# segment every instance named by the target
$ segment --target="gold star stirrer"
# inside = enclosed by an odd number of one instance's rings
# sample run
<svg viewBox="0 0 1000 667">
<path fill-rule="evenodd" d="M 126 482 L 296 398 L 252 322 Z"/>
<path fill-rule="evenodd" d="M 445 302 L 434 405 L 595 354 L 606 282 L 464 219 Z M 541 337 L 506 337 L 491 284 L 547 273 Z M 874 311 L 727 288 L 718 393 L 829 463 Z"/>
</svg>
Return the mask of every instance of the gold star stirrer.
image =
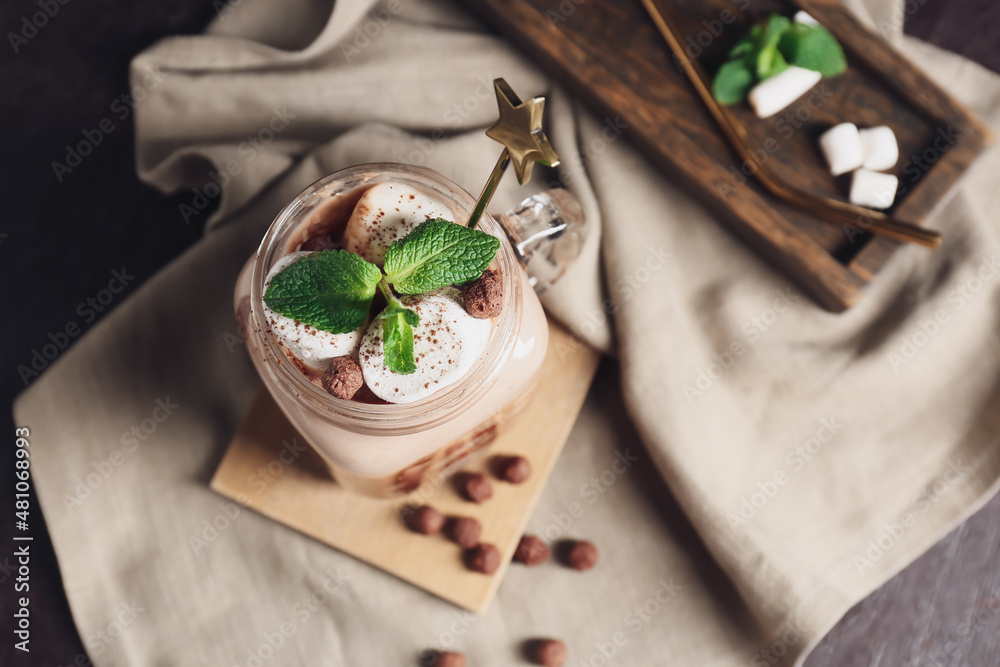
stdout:
<svg viewBox="0 0 1000 667">
<path fill-rule="evenodd" d="M 507 168 L 513 163 L 519 184 L 524 185 L 531 176 L 534 163 L 538 162 L 546 166 L 558 166 L 559 160 L 542 129 L 545 97 L 536 97 L 523 103 L 503 78 L 499 78 L 494 81 L 500 116 L 497 122 L 486 131 L 486 135 L 504 145 L 504 149 L 487 182 L 467 224 L 468 228 L 475 228 L 484 212 Z"/>
</svg>

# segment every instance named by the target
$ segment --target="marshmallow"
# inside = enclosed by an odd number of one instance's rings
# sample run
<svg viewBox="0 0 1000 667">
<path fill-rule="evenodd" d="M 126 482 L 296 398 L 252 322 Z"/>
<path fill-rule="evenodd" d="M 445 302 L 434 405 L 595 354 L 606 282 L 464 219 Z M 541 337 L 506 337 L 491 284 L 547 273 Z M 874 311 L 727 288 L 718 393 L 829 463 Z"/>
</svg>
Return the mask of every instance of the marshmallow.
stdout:
<svg viewBox="0 0 1000 667">
<path fill-rule="evenodd" d="M 796 23 L 800 23 L 800 24 L 817 26 L 820 25 L 818 21 L 808 13 L 804 11 L 800 10 L 794 15 L 793 20 Z"/>
<path fill-rule="evenodd" d="M 363 326 L 356 331 L 343 334 L 335 334 L 318 329 L 275 312 L 264 303 L 263 312 L 271 330 L 288 350 L 293 355 L 308 367 L 318 371 L 324 371 L 332 358 L 350 354 L 357 348 L 365 327 Z M 285 268 L 310 252 L 295 252 L 281 258 L 272 268 L 266 277 L 263 288 L 265 293 L 272 279 Z"/>
<path fill-rule="evenodd" d="M 819 139 L 820 147 L 829 166 L 832 175 L 837 176 L 854 170 L 862 166 L 864 159 L 864 153 L 858 128 L 852 123 L 841 123 L 826 131 Z"/>
<path fill-rule="evenodd" d="M 417 369 L 414 373 L 406 375 L 395 373 L 384 366 L 383 322 L 379 317 L 370 325 L 362 340 L 359 357 L 366 384 L 376 396 L 392 403 L 413 403 L 461 380 L 476 363 L 486 346 L 491 332 L 491 320 L 475 319 L 466 312 L 461 302 L 461 292 L 454 288 L 444 288 L 425 295 L 400 297 L 402 303 L 416 312 L 421 321 L 414 329 L 414 353 Z"/>
<path fill-rule="evenodd" d="M 859 168 L 854 172 L 849 197 L 851 203 L 872 208 L 882 209 L 889 208 L 893 203 L 898 185 L 898 180 L 895 175 L 881 173 L 864 168 Z"/>
<path fill-rule="evenodd" d="M 748 97 L 749 102 L 759 118 L 767 118 L 784 109 L 818 83 L 823 76 L 818 72 L 790 65 L 786 70 L 759 83 L 750 90 Z"/>
<path fill-rule="evenodd" d="M 886 125 L 860 130 L 860 140 L 862 145 L 864 157 L 863 167 L 878 171 L 892 168 L 898 160 L 899 154 L 897 141 L 892 129 Z"/>
<path fill-rule="evenodd" d="M 453 220 L 454 215 L 447 206 L 408 186 L 398 183 L 380 183 L 369 188 L 359 200 L 345 229 L 342 242 L 344 248 L 381 267 L 384 263 L 385 253 L 392 242 L 406 236 L 417 226 L 428 219 L 439 218 Z"/>
</svg>

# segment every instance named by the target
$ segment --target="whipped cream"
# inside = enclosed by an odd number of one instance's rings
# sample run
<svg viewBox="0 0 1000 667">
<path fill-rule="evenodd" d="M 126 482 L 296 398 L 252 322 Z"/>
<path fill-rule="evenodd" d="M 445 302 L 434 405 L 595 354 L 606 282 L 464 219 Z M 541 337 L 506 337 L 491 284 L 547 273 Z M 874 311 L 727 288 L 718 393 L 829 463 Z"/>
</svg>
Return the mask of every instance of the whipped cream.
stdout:
<svg viewBox="0 0 1000 667">
<path fill-rule="evenodd" d="M 447 206 L 408 186 L 397 183 L 380 183 L 369 188 L 358 202 L 344 231 L 342 244 L 345 249 L 381 267 L 384 263 L 386 251 L 392 242 L 406 236 L 417 226 L 428 219 L 441 218 L 452 220 L 454 215 Z"/>
<path fill-rule="evenodd" d="M 265 302 L 263 310 L 264 315 L 272 331 L 292 354 L 308 367 L 318 371 L 325 371 L 331 359 L 350 354 L 356 350 L 365 329 L 366 324 L 355 331 L 343 334 L 335 334 L 324 331 L 277 313 L 268 307 Z M 272 268 L 265 279 L 263 288 L 265 293 L 273 277 L 300 258 L 313 253 L 298 251 L 282 257 Z"/>
<path fill-rule="evenodd" d="M 449 287 L 425 295 L 400 297 L 401 302 L 419 315 L 420 322 L 414 329 L 414 353 L 417 369 L 415 373 L 404 375 L 396 373 L 385 367 L 382 339 L 383 333 L 382 319 L 375 318 L 362 339 L 359 357 L 366 384 L 375 395 L 391 403 L 411 403 L 427 397 L 442 389 L 459 381 L 474 365 L 487 345 L 492 325 L 491 320 L 474 318 L 464 309 L 460 290 Z"/>
</svg>

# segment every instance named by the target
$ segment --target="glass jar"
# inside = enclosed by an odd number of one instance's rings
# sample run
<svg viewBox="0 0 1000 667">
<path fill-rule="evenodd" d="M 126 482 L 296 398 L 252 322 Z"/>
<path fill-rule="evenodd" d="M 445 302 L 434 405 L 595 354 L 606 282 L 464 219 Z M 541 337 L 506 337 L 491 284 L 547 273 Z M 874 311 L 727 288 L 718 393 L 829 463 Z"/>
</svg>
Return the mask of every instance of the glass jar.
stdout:
<svg viewBox="0 0 1000 667">
<path fill-rule="evenodd" d="M 358 199 L 369 186 L 384 182 L 403 183 L 453 208 L 455 222 L 465 223 L 475 205 L 475 197 L 434 171 L 405 165 L 384 163 L 355 166 L 330 175 L 307 188 L 276 217 L 255 254 L 242 270 L 235 292 L 236 315 L 245 328 L 247 349 L 268 391 L 297 431 L 322 457 L 336 481 L 347 488 L 372 496 L 385 497 L 408 493 L 426 483 L 438 483 L 495 439 L 506 420 L 525 404 L 544 360 L 548 338 L 548 322 L 522 263 L 523 253 L 496 219 L 485 213 L 477 229 L 502 239 L 494 264 L 503 281 L 504 303 L 500 316 L 494 318 L 490 339 L 476 366 L 461 380 L 424 399 L 409 404 L 377 404 L 335 398 L 304 374 L 266 325 L 263 309 L 263 283 L 272 266 L 285 255 L 296 250 L 317 226 L 342 230 Z M 524 226 L 525 219 L 511 212 L 511 227 Z M 567 227 L 563 221 L 551 220 L 552 227 Z M 565 236 L 578 245 L 578 234 Z"/>
</svg>

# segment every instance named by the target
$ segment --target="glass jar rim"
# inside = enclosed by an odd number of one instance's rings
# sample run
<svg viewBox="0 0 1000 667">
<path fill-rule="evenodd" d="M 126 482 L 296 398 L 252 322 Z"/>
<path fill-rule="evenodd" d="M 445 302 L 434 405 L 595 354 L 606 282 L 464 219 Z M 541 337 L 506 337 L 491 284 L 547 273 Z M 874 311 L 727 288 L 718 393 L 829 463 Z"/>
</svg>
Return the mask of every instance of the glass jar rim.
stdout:
<svg viewBox="0 0 1000 667">
<path fill-rule="evenodd" d="M 476 198 L 448 178 L 430 169 L 397 163 L 370 163 L 347 167 L 316 181 L 304 189 L 277 215 L 265 235 L 255 255 L 251 274 L 250 297 L 251 332 L 255 335 L 275 384 L 292 399 L 308 407 L 312 413 L 343 428 L 376 432 L 387 435 L 400 435 L 428 429 L 448 421 L 478 400 L 493 384 L 515 347 L 521 319 L 521 282 L 517 272 L 521 270 L 517 258 L 501 225 L 490 214 L 484 214 L 477 228 L 500 239 L 501 243 L 497 256 L 505 298 L 504 308 L 494 322 L 486 352 L 471 371 L 457 382 L 421 400 L 398 404 L 374 404 L 336 398 L 315 384 L 288 358 L 288 354 L 263 317 L 263 283 L 271 267 L 287 250 L 284 246 L 288 233 L 295 230 L 304 221 L 299 218 L 312 198 L 328 196 L 333 185 L 358 180 L 356 187 L 390 181 L 429 188 L 468 215 L 475 206 Z"/>
</svg>

